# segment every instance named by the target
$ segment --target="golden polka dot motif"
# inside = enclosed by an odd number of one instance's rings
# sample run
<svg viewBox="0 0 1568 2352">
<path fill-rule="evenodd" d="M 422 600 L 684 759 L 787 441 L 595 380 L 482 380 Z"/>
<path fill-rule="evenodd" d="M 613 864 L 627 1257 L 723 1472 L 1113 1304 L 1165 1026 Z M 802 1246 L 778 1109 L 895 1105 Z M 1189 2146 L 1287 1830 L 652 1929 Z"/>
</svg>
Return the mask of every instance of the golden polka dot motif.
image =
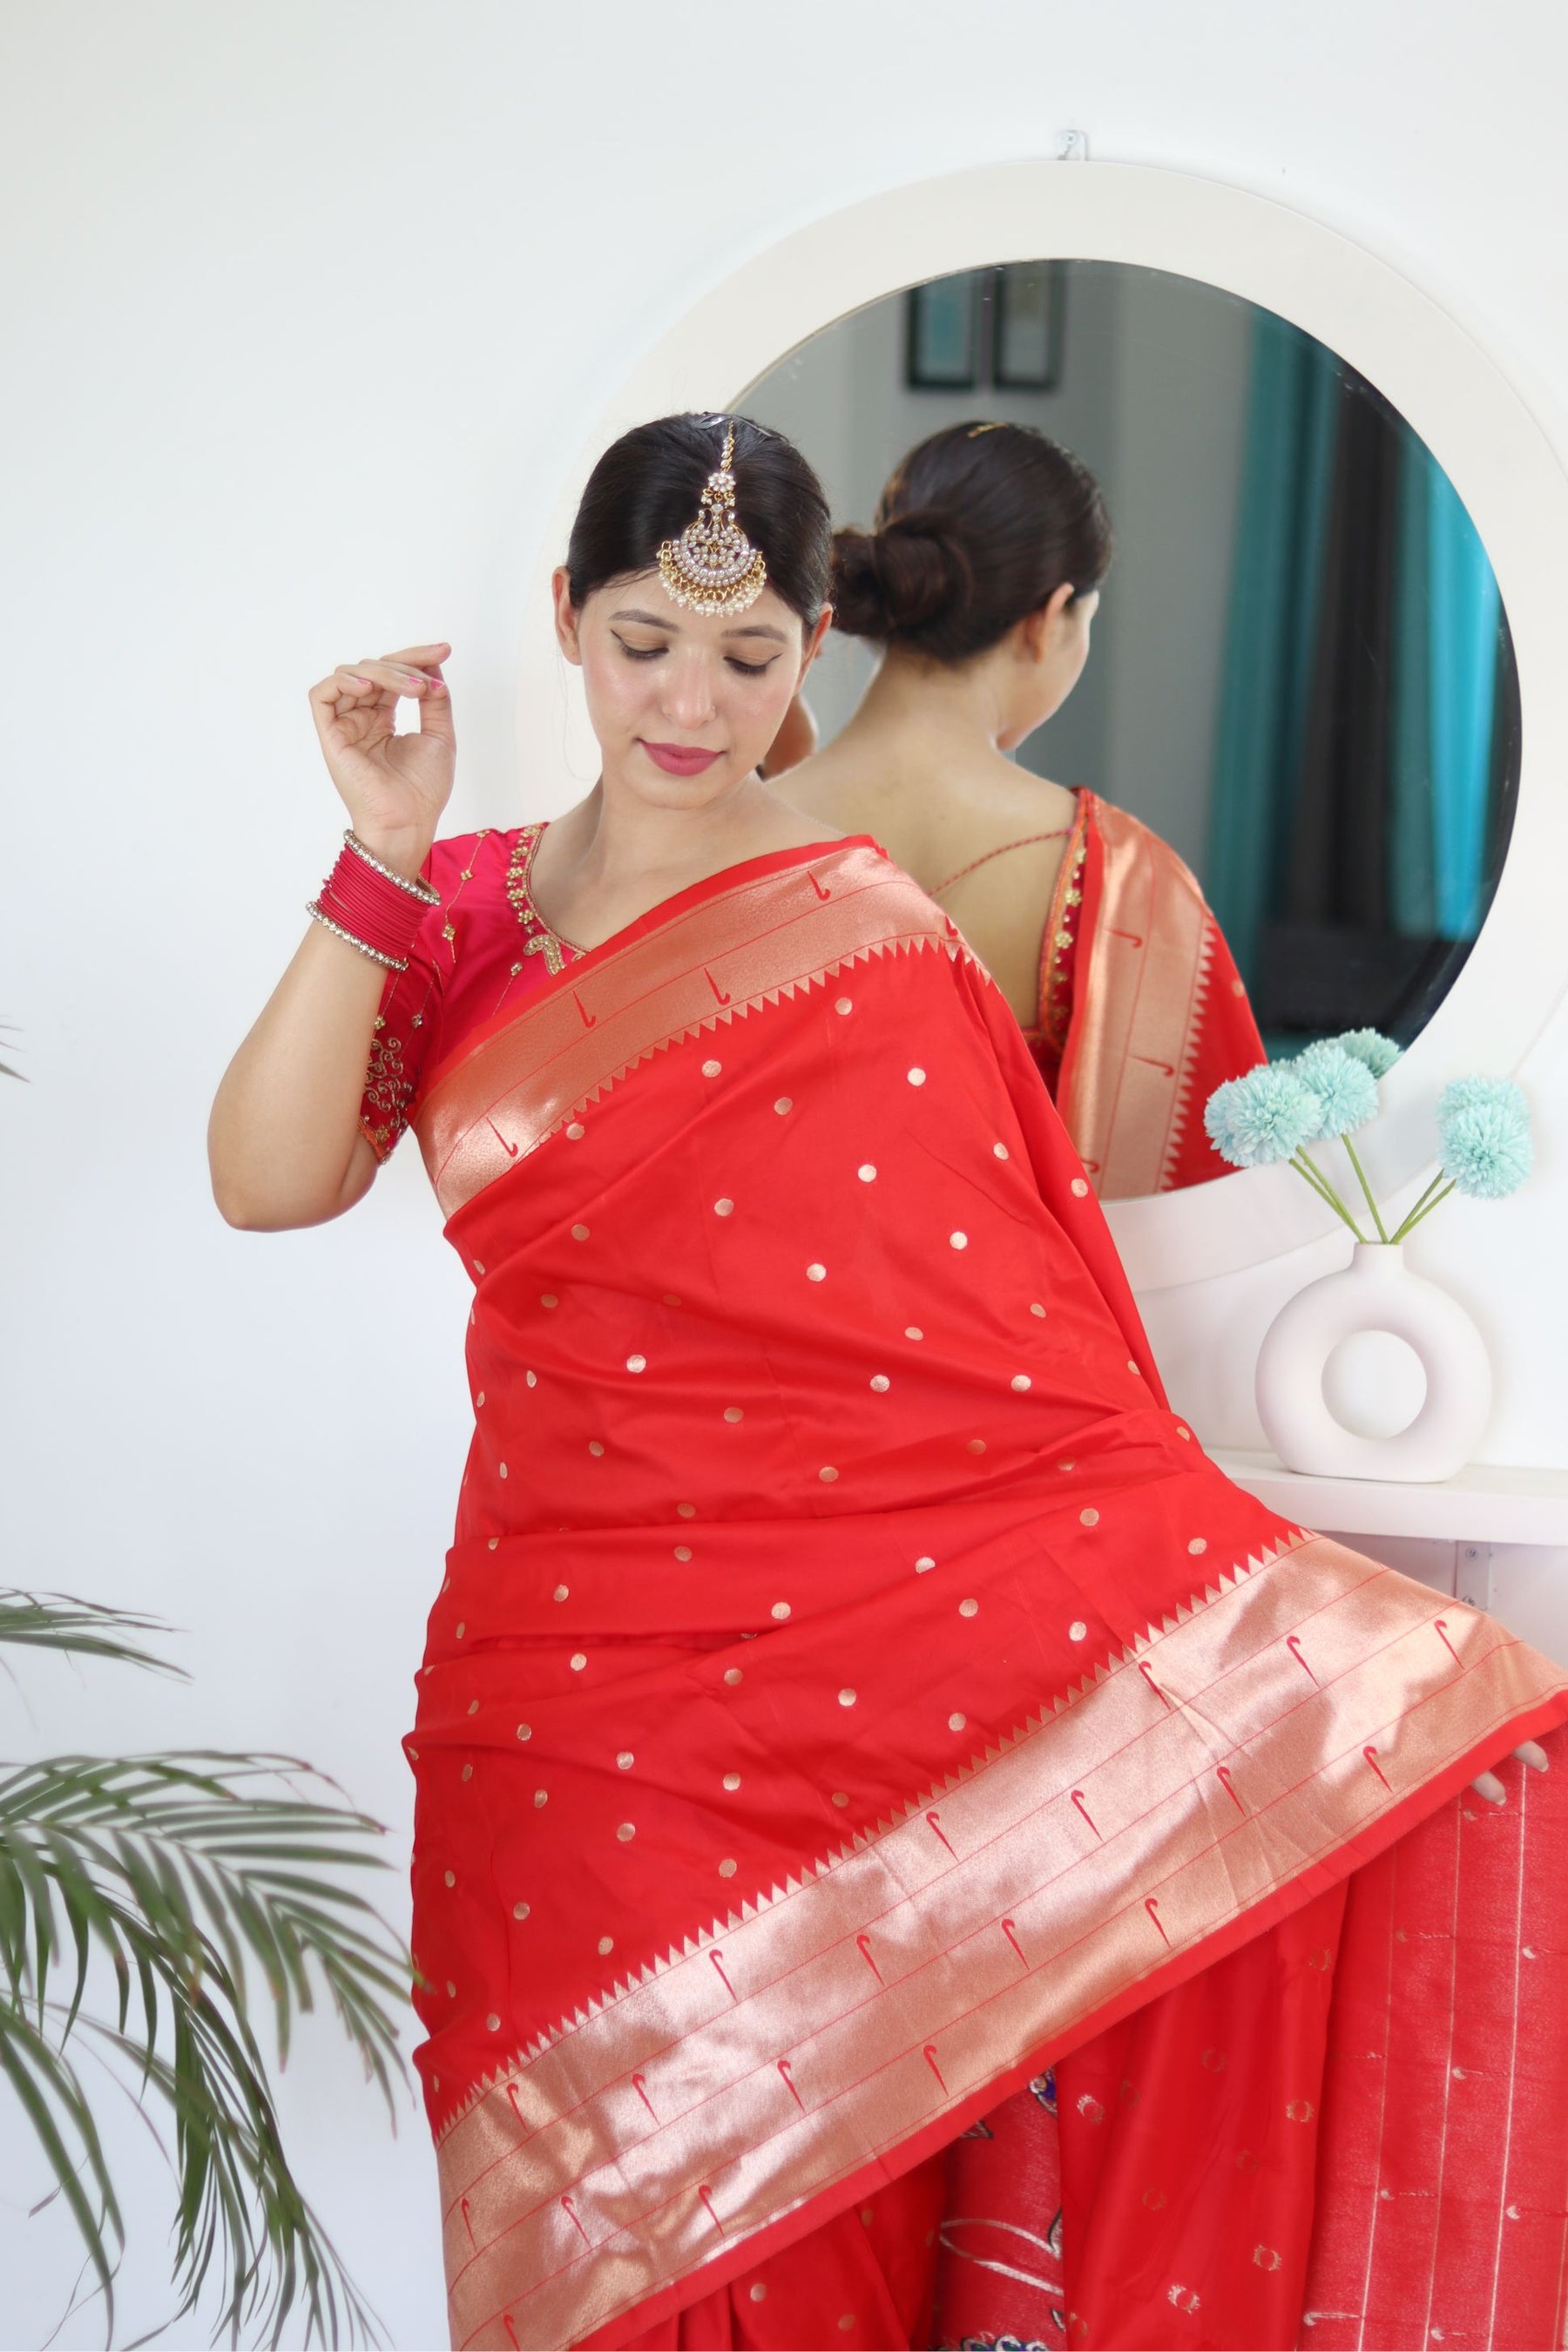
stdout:
<svg viewBox="0 0 1568 2352">
<path fill-rule="evenodd" d="M 723 1417 L 727 1423 L 739 1423 L 743 1418 L 743 1409 L 734 1406 L 724 1409 Z"/>
<path fill-rule="evenodd" d="M 576 1223 L 571 1228 L 573 1238 L 580 1243 L 587 1241 L 590 1237 L 590 1230 L 585 1224 Z"/>
<path fill-rule="evenodd" d="M 500 2019 L 498 2013 L 492 2012 L 487 2015 L 486 2022 L 487 2030 L 491 2032 L 498 2032 L 500 2025 Z"/>
<path fill-rule="evenodd" d="M 971 1454 L 978 1455 L 985 1453 L 987 1449 L 985 1441 L 976 1438 L 968 1442 L 967 1449 Z"/>
<path fill-rule="evenodd" d="M 636 1835 L 635 1824 L 628 1822 L 618 1824 L 616 1834 L 618 1841 L 624 1843 L 631 1841 Z"/>
<path fill-rule="evenodd" d="M 1068 1638 L 1075 1643 L 1080 1642 L 1087 1638 L 1088 1629 L 1086 1622 L 1080 1620 L 1075 1620 L 1068 1625 Z"/>
<path fill-rule="evenodd" d="M 792 1612 L 791 1604 L 785 1601 L 779 1601 L 772 1605 L 771 1613 L 773 1620 L 781 1622 L 789 1618 Z"/>
<path fill-rule="evenodd" d="M 1087 1528 L 1096 1527 L 1100 1522 L 1100 1513 L 1092 1507 L 1088 1507 L 1079 1513 L 1080 1523 Z"/>
<path fill-rule="evenodd" d="M 723 1678 L 724 1683 L 731 1687 L 739 1685 L 743 1680 L 742 1671 L 737 1667 L 732 1667 L 725 1671 Z"/>
<path fill-rule="evenodd" d="M 674 1548 L 674 1556 L 677 1560 L 683 1563 L 689 1561 L 693 1555 L 690 1548 L 684 1545 L 679 1545 Z"/>
<path fill-rule="evenodd" d="M 639 1353 L 635 1353 L 626 1359 L 626 1369 L 631 1373 L 639 1374 L 647 1369 L 647 1358 Z"/>
<path fill-rule="evenodd" d="M 597 1945 L 597 1951 L 601 1957 L 605 1957 L 614 1950 L 614 1938 L 606 1936 L 600 1938 Z"/>
<path fill-rule="evenodd" d="M 869 1385 L 872 1391 L 878 1393 L 887 1393 L 890 1387 L 890 1381 L 888 1376 L 879 1373 L 870 1379 Z"/>
<path fill-rule="evenodd" d="M 735 1204 L 732 1199 L 726 1197 L 714 1202 L 714 1213 L 722 1218 L 732 1215 Z"/>
<path fill-rule="evenodd" d="M 679 1307 L 682 1303 L 681 1298 L 676 1294 L 663 1294 L 663 1302 L 667 1307 Z"/>
<path fill-rule="evenodd" d="M 527 1920 L 530 1916 L 531 1906 L 527 1902 L 520 1902 L 513 1906 L 512 1914 L 513 1919 L 521 1923 Z"/>
<path fill-rule="evenodd" d="M 618 1769 L 625 1770 L 631 1769 L 635 1763 L 635 1754 L 631 1751 L 619 1751 L 616 1759 Z"/>
<path fill-rule="evenodd" d="M 1013 1391 L 1019 1393 L 1028 1391 L 1032 1386 L 1032 1381 L 1029 1376 L 1022 1374 L 1013 1376 L 1010 1384 Z"/>
<path fill-rule="evenodd" d="M 785 1097 L 781 1097 L 775 1100 L 773 1107 L 775 1113 L 780 1116 L 787 1116 L 794 1107 L 792 1098 Z"/>
<path fill-rule="evenodd" d="M 764 2284 L 759 2282 L 752 2284 L 749 2291 L 750 2298 L 752 2302 L 760 2302 L 765 2299 L 767 2289 Z M 847 1008 L 841 1005 L 840 1010 Z"/>
<path fill-rule="evenodd" d="M 914 1565 L 917 1573 L 922 1573 L 933 1570 L 937 1563 L 932 1556 L 923 1555 L 916 1559 Z"/>
<path fill-rule="evenodd" d="M 1007 1148 L 1004 1143 L 997 1141 L 993 1146 L 994 1155 L 1000 1160 L 1006 1161 L 1010 1157 Z"/>
<path fill-rule="evenodd" d="M 582 1139 L 585 1132 L 583 1123 L 575 1120 L 568 1124 L 565 1130 L 567 1138 L 574 1140 Z"/>
<path fill-rule="evenodd" d="M 600 1458 L 605 1454 L 605 1449 L 602 1442 L 595 1440 L 589 1442 L 587 1450 L 594 1458 Z"/>
<path fill-rule="evenodd" d="M 961 1231 L 955 1231 L 949 1235 L 950 1246 L 956 1250 L 965 1249 L 968 1245 L 968 1235 Z"/>
<path fill-rule="evenodd" d="M 718 1059 L 710 1058 L 702 1063 L 701 1071 L 703 1076 L 710 1078 L 714 1077 L 721 1074 L 722 1065 Z"/>
<path fill-rule="evenodd" d="M 470 1762 L 467 1762 L 463 1767 L 460 1778 L 463 1783 L 470 1782 L 474 1772 L 474 1765 Z"/>
<path fill-rule="evenodd" d="M 726 1878 L 732 1877 L 736 1873 L 738 1864 L 731 1857 L 721 1861 L 718 1866 L 720 1876 Z"/>
<path fill-rule="evenodd" d="M 825 1465 L 819 1469 L 818 1475 L 819 1480 L 825 1483 L 836 1482 L 839 1475 L 837 1468 L 832 1465 Z"/>
<path fill-rule="evenodd" d="M 499 1465 L 499 1476 L 504 1481 L 509 1476 L 508 1465 L 503 1462 Z"/>
<path fill-rule="evenodd" d="M 486 1402 L 486 1396 L 484 1391 L 479 1391 L 476 1398 L 476 1408 L 483 1408 Z"/>
<path fill-rule="evenodd" d="M 696 1506 L 690 1503 L 683 1502 L 676 1505 L 678 1515 L 684 1518 L 693 1517 L 696 1514 Z"/>
<path fill-rule="evenodd" d="M 473 1271 L 476 1276 L 481 1277 L 485 1275 L 486 1269 L 482 1263 L 476 1260 L 473 1264 Z"/>
<path fill-rule="evenodd" d="M 847 1015 L 852 1009 L 852 1000 L 846 996 L 841 996 L 836 1001 L 835 1011 L 840 1015 Z"/>
<path fill-rule="evenodd" d="M 954 1732 L 962 1732 L 966 1727 L 966 1717 L 962 1712 L 954 1712 L 948 1717 L 948 1727 Z"/>
<path fill-rule="evenodd" d="M 448 1869 L 444 1874 L 444 1883 L 449 1888 L 455 1887 L 456 1882 L 455 1873 Z"/>
<path fill-rule="evenodd" d="M 806 1266 L 805 1271 L 808 1279 L 815 1282 L 820 1282 L 826 1278 L 826 1270 L 825 1265 L 819 1262 L 813 1262 Z"/>
<path fill-rule="evenodd" d="M 552 1309 L 559 1306 L 558 1295 L 553 1294 L 542 1294 L 541 1297 L 541 1305 L 547 1309 Z"/>
<path fill-rule="evenodd" d="M 905 1328 L 905 1337 L 915 1341 L 920 1341 L 923 1339 L 924 1334 L 921 1327 L 910 1326 Z"/>
<path fill-rule="evenodd" d="M 557 1584 L 552 1592 L 552 1599 L 558 1603 L 563 1602 L 570 1597 L 570 1588 L 563 1581 Z"/>
<path fill-rule="evenodd" d="M 460 1640 L 466 1636 L 466 1622 L 459 1621 L 455 1629 L 456 1638 Z"/>
<path fill-rule="evenodd" d="M 1072 1179 L 1070 1188 L 1073 1196 L 1079 1198 L 1086 1197 L 1090 1190 L 1086 1180 L 1080 1177 Z"/>
<path fill-rule="evenodd" d="M 516 1728 L 516 1737 L 519 1741 L 528 1741 L 531 1737 L 531 1727 L 528 1724 L 520 1722 Z"/>
<path fill-rule="evenodd" d="M 531 1389 L 537 1387 L 537 1375 L 531 1369 L 525 1373 L 526 1385 Z"/>
<path fill-rule="evenodd" d="M 488 1548 L 493 1551 L 499 1548 L 500 1537 L 491 1536 L 488 1540 Z"/>
<path fill-rule="evenodd" d="M 573 1671 L 581 1671 L 585 1668 L 587 1662 L 586 1654 L 579 1652 L 573 1654 L 569 1663 Z"/>
<path fill-rule="evenodd" d="M 1047 1311 L 1043 1304 L 1032 1301 L 1029 1311 L 1036 1318 L 1044 1318 Z"/>
<path fill-rule="evenodd" d="M 542 1809 L 548 1803 L 548 1791 L 542 1789 L 534 1790 L 533 1802 L 536 1809 Z"/>
<path fill-rule="evenodd" d="M 878 1172 L 874 1163 L 862 1163 L 857 1171 L 858 1178 L 862 1182 L 869 1183 L 876 1181 Z"/>
<path fill-rule="evenodd" d="M 1176 1433 L 1184 1440 L 1191 1441 L 1191 1430 L 1184 1424 L 1177 1424 Z"/>
<path fill-rule="evenodd" d="M 1128 1366 L 1129 1372 L 1137 1377 L 1142 1377 L 1141 1368 L 1134 1360 L 1129 1360 Z"/>
<path fill-rule="evenodd" d="M 838 1702 L 842 1706 L 849 1707 L 857 1704 L 858 1693 L 854 1687 L 847 1686 L 839 1690 Z"/>
<path fill-rule="evenodd" d="M 923 1068 L 915 1066 L 907 1072 L 908 1082 L 914 1087 L 923 1086 L 926 1080 L 926 1073 Z"/>
<path fill-rule="evenodd" d="M 467 1711 L 470 1717 L 478 1713 L 480 1703 L 477 1697 L 469 1702 Z"/>
<path fill-rule="evenodd" d="M 853 2328 L 855 2325 L 855 2315 L 852 2312 L 841 2315 L 837 2324 L 840 2331 L 847 2331 Z"/>
<path fill-rule="evenodd" d="M 832 1795 L 831 1801 L 836 1807 L 846 1808 L 849 1802 L 848 1793 L 842 1791 L 835 1791 Z"/>
<path fill-rule="evenodd" d="M 457 1995 L 457 1987 L 454 1980 L 447 1979 L 446 1989 L 449 1998 L 455 1999 Z"/>
<path fill-rule="evenodd" d="M 1205 1552 L 1207 1549 L 1206 1539 L 1200 1537 L 1190 1539 L 1187 1546 L 1187 1549 L 1190 1555 L 1197 1556 Z"/>
<path fill-rule="evenodd" d="M 977 1616 L 979 1605 L 977 1600 L 966 1597 L 959 1605 L 958 1613 L 966 1619 Z"/>
<path fill-rule="evenodd" d="M 726 1791 L 734 1792 L 742 1787 L 742 1776 L 736 1772 L 729 1772 L 722 1777 L 722 1785 Z"/>
</svg>

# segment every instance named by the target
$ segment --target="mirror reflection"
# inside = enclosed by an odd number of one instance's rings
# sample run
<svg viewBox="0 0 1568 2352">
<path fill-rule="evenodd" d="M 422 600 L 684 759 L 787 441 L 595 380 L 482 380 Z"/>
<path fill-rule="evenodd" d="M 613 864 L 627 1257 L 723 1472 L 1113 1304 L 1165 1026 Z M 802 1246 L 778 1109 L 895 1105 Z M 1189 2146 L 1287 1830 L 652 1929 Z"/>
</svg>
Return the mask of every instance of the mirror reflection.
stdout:
<svg viewBox="0 0 1568 2352">
<path fill-rule="evenodd" d="M 1277 315 L 1197 281 L 1129 265 L 1053 261 L 969 272 L 891 297 L 823 331 L 749 390 L 743 406 L 809 451 L 835 506 L 838 624 L 768 764 L 788 795 L 830 824 L 875 835 L 945 907 L 1006 992 L 1100 1192 L 1110 1199 L 1158 1192 L 1225 1173 L 1201 1130 L 1203 1100 L 1222 1078 L 1330 1033 L 1370 1025 L 1408 1043 L 1451 985 L 1487 913 L 1506 847 L 1521 755 L 1518 680 L 1495 574 L 1462 502 L 1419 436 L 1353 367 Z"/>
</svg>

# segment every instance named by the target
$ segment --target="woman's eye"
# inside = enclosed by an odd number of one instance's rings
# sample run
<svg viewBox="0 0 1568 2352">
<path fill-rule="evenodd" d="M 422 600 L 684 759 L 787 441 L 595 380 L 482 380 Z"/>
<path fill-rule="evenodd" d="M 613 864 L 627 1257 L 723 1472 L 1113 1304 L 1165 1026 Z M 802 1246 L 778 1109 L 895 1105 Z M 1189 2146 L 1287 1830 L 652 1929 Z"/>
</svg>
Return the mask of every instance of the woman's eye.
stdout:
<svg viewBox="0 0 1568 2352">
<path fill-rule="evenodd" d="M 616 640 L 626 656 L 634 661 L 650 661 L 662 656 L 668 648 L 661 645 L 646 647 L 635 647 L 617 635 Z"/>
<path fill-rule="evenodd" d="M 727 656 L 730 666 L 740 674 L 752 677 L 763 676 L 773 666 L 777 656 L 759 664 L 748 663 L 735 656 Z"/>
</svg>

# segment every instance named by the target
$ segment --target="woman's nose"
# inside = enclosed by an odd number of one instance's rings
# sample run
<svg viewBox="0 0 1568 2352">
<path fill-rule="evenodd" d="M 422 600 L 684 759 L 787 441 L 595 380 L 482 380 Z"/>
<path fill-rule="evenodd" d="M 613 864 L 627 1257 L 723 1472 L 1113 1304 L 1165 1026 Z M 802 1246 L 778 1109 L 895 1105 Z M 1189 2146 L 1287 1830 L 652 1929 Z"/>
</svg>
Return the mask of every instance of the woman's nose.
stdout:
<svg viewBox="0 0 1568 2352">
<path fill-rule="evenodd" d="M 709 723 L 717 713 L 711 678 L 706 664 L 673 662 L 666 665 L 661 700 L 664 710 L 672 722 L 695 730 Z"/>
</svg>

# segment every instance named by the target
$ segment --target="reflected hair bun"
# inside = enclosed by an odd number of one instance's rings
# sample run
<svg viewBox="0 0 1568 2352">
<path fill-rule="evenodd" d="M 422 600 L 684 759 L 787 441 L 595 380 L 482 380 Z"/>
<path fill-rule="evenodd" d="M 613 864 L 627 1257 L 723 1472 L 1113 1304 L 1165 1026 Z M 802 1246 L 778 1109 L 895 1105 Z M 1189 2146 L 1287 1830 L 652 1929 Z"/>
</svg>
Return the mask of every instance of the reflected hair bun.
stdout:
<svg viewBox="0 0 1568 2352">
<path fill-rule="evenodd" d="M 938 640 L 963 637 L 963 617 L 971 597 L 973 578 L 971 562 L 948 517 L 919 509 L 898 515 L 870 532 L 850 527 L 834 534 L 830 592 L 836 627 L 845 634 L 884 643 L 896 638 L 939 652 Z"/>
<path fill-rule="evenodd" d="M 1076 597 L 1098 587 L 1110 563 L 1110 530 L 1099 484 L 1080 460 L 1031 426 L 978 421 L 947 426 L 911 450 L 889 479 L 871 530 L 843 529 L 834 534 L 830 594 L 837 630 L 887 645 L 901 645 L 944 664 L 960 664 L 991 649 L 1026 615 L 1042 608 L 1065 583 Z"/>
</svg>

